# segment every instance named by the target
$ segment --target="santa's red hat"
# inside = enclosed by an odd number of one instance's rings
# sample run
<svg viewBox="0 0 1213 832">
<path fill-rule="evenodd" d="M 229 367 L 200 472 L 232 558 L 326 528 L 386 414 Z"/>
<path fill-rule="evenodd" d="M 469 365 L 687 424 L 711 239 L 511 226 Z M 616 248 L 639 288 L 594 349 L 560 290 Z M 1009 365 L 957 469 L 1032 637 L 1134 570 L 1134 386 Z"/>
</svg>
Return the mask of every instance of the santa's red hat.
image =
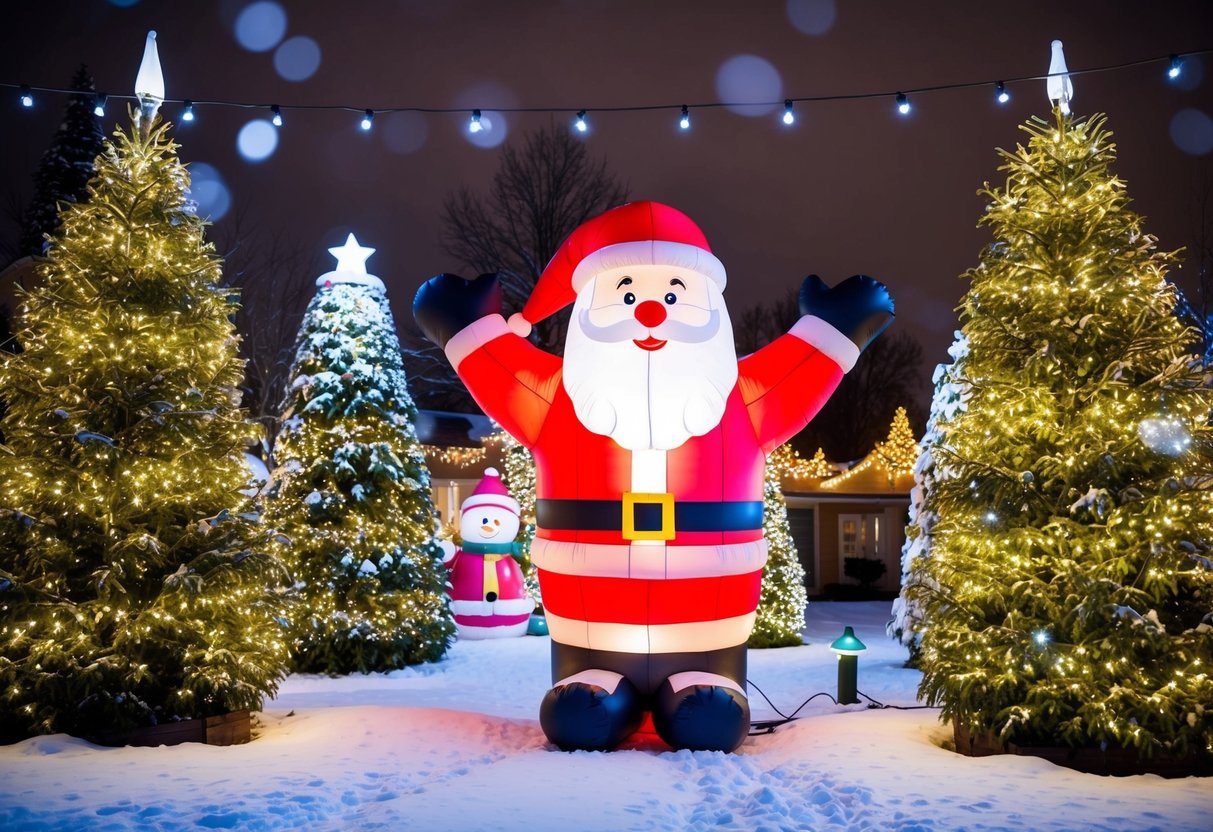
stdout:
<svg viewBox="0 0 1213 832">
<path fill-rule="evenodd" d="M 663 265 L 695 272 L 711 278 L 722 291 L 726 282 L 726 273 L 722 263 L 712 253 L 703 232 L 689 217 L 672 207 L 652 201 L 639 201 L 614 208 L 581 225 L 564 242 L 543 272 L 522 311 L 509 318 L 510 329 L 525 338 L 532 325 L 555 313 L 575 300 L 578 292 L 597 274 L 606 270 L 638 265 Z"/>
<path fill-rule="evenodd" d="M 509 493 L 501 480 L 499 472 L 494 468 L 490 467 L 485 470 L 485 475 L 469 497 L 465 499 L 461 507 L 461 514 L 477 507 L 494 507 L 509 511 L 516 516 L 520 514 L 520 505 Z"/>
</svg>

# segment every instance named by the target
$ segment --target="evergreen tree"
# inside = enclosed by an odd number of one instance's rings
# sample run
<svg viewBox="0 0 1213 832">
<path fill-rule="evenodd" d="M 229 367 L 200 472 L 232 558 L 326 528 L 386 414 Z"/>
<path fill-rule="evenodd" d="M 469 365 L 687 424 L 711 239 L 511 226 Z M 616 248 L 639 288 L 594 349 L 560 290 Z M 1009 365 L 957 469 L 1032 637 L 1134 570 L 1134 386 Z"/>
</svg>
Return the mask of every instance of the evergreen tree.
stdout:
<svg viewBox="0 0 1213 832">
<path fill-rule="evenodd" d="M 949 351 L 954 363 L 937 365 L 933 378 L 935 390 L 920 453 L 913 469 L 915 484 L 911 491 L 908 524 L 901 557 L 900 594 L 893 602 L 892 617 L 886 628 L 889 635 L 909 649 L 909 664 L 917 665 L 921 647 L 921 630 L 925 623 L 921 606 L 909 597 L 918 590 L 911 590 L 912 586 L 925 579 L 925 559 L 931 556 L 931 533 L 938 516 L 934 505 L 935 481 L 947 475 L 946 469 L 937 464 L 935 448 L 944 444 L 944 428 L 963 405 L 963 358 L 968 349 L 963 337 L 958 331 Z"/>
<path fill-rule="evenodd" d="M 382 281 L 366 273 L 364 259 L 374 250 L 358 247 L 352 236 L 344 249 L 330 249 L 338 258 L 338 268 L 317 280 L 320 287 L 304 314 L 274 452 L 277 468 L 267 507 L 267 519 L 290 541 L 282 553 L 297 582 L 301 602 L 292 619 L 294 667 L 300 671 L 336 674 L 382 671 L 443 657 L 455 631 L 445 592 L 446 573 L 435 538 L 436 520 L 430 493 L 430 476 L 415 431 L 417 410 L 407 388 L 395 326 Z M 349 251 L 363 254 L 347 261 Z"/>
<path fill-rule="evenodd" d="M 531 544 L 536 530 L 536 479 L 534 458 L 531 451 L 502 430 L 496 435 L 502 443 L 505 459 L 505 483 L 511 495 L 520 504 L 520 523 L 517 541 L 522 549 L 518 559 L 528 594 L 539 606 L 538 612 L 542 612 L 542 600 L 537 573 L 530 555 Z"/>
<path fill-rule="evenodd" d="M 755 624 L 748 642 L 748 646 L 757 648 L 791 646 L 802 644 L 801 633 L 805 625 L 805 612 L 807 604 L 807 592 L 804 584 L 805 574 L 792 537 L 786 509 L 786 503 L 773 467 L 768 465 L 764 486 L 764 537 L 768 546 L 768 559 L 762 576 L 760 597 Z"/>
<path fill-rule="evenodd" d="M 72 80 L 71 89 L 76 91 L 69 95 L 63 119 L 40 161 L 34 177 L 34 195 L 23 216 L 19 249 L 21 255 L 42 255 L 46 237 L 59 226 L 60 203 L 77 203 L 87 198 L 88 184 L 93 175 L 95 161 L 102 151 L 104 139 L 99 119 L 94 112 L 95 98 L 93 77 L 86 66 L 81 65 Z"/>
<path fill-rule="evenodd" d="M 938 515 L 923 581 L 909 597 L 924 609 L 921 692 L 948 720 L 1022 744 L 1118 745 L 1179 754 L 1213 747 L 1213 617 L 1213 510 L 1213 445 L 1209 420 L 1212 391 L 1197 356 L 1196 334 L 1173 315 L 1175 295 L 1163 277 L 1174 256 L 1160 252 L 1128 205 L 1124 182 L 1109 172 L 1116 153 L 1102 115 L 1081 119 L 1055 112 L 1055 123 L 1033 118 L 1025 126 L 1029 147 L 1003 153 L 1006 186 L 982 190 L 991 202 L 982 219 L 996 238 L 984 251 L 962 305 L 967 400 L 947 422 L 936 459 L 950 474 L 936 481 L 932 507 Z"/>
<path fill-rule="evenodd" d="M 238 408 L 241 370 L 234 327 L 235 298 L 220 286 L 221 264 L 187 200 L 188 175 L 163 124 L 142 135 L 119 129 L 100 157 L 85 201 L 65 206 L 34 290 L 25 297 L 17 355 L 0 355 L 0 383 L 8 402 L 0 466 L 0 733 L 8 740 L 33 733 L 64 731 L 88 735 L 259 706 L 285 672 L 281 583 L 285 577 L 239 490 L 249 482 L 241 451 L 254 430 Z"/>
</svg>

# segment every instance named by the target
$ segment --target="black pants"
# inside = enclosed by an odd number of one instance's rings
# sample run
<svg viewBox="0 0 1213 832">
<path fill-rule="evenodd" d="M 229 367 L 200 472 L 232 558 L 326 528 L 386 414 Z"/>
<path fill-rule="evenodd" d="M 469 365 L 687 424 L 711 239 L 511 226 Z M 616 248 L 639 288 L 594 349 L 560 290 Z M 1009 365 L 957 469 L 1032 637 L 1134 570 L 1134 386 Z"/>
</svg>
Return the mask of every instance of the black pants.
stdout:
<svg viewBox="0 0 1213 832">
<path fill-rule="evenodd" d="M 747 668 L 747 649 L 745 644 L 711 651 L 650 654 L 624 653 L 575 647 L 553 642 L 551 651 L 552 683 L 585 670 L 598 669 L 620 673 L 628 679 L 642 695 L 649 696 L 656 692 L 662 682 L 673 674 L 689 671 L 709 672 L 731 679 L 745 691 Z"/>
</svg>

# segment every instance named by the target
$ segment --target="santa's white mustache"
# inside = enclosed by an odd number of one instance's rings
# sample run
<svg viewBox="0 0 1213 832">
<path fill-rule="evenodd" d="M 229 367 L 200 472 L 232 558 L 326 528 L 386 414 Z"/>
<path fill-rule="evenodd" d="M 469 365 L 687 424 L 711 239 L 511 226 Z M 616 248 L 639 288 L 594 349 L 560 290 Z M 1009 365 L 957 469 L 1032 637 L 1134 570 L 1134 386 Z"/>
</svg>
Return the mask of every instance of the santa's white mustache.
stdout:
<svg viewBox="0 0 1213 832">
<path fill-rule="evenodd" d="M 634 318 L 603 326 L 594 325 L 589 318 L 589 310 L 582 310 L 578 317 L 579 324 L 584 334 L 590 339 L 598 342 L 611 343 L 632 340 L 643 340 L 651 335 L 661 340 L 670 340 L 686 343 L 699 343 L 708 341 L 717 334 L 720 324 L 719 310 L 708 310 L 709 318 L 705 324 L 697 326 L 667 318 L 662 324 L 652 328 L 646 327 Z"/>
</svg>

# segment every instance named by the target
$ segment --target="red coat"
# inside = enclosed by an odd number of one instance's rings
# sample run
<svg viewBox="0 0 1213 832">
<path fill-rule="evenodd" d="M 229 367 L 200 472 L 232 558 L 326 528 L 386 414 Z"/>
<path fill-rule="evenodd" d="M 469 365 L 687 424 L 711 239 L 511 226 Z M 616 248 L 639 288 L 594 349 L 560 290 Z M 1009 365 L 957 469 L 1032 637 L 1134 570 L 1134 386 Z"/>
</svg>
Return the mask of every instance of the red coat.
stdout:
<svg viewBox="0 0 1213 832">
<path fill-rule="evenodd" d="M 625 537 L 622 519 L 612 529 L 545 525 L 545 501 L 594 503 L 608 521 L 632 487 L 633 455 L 610 438 L 590 432 L 579 421 L 562 383 L 561 360 L 509 331 L 500 315 L 491 315 L 462 330 L 446 347 L 459 375 L 483 410 L 534 454 L 536 466 L 538 526 L 532 549 L 553 640 L 592 649 L 655 653 L 712 650 L 744 643 L 752 627 L 766 554 L 761 525 L 765 456 L 806 425 L 829 397 L 859 352 L 850 341 L 819 319 L 805 316 L 790 333 L 738 362 L 738 377 L 718 426 L 665 453 L 666 489 L 680 513 L 687 503 L 721 504 L 725 508 L 760 507 L 740 529 L 702 528 L 691 532 L 662 522 L 665 541 L 639 543 Z"/>
</svg>

